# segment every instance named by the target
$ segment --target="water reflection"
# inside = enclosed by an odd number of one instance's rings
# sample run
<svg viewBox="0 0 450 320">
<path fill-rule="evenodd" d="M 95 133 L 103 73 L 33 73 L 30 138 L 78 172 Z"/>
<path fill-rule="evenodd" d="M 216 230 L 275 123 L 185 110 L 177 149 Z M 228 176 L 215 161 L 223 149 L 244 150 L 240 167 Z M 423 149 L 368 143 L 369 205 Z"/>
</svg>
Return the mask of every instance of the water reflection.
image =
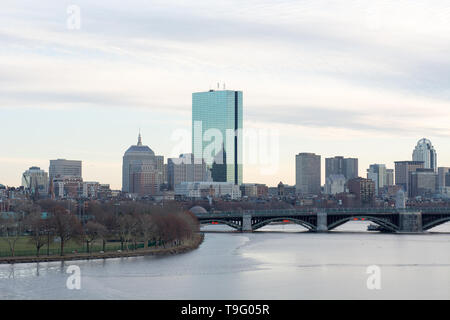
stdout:
<svg viewBox="0 0 450 320">
<path fill-rule="evenodd" d="M 290 299 L 329 298 L 352 299 L 429 298 L 450 299 L 450 250 L 450 225 L 442 225 L 424 235 L 398 235 L 367 232 L 367 222 L 350 222 L 338 228 L 338 232 L 323 234 L 310 233 L 298 225 L 268 225 L 253 233 L 224 232 L 228 227 L 213 225 L 205 227 L 206 235 L 205 242 L 196 250 L 185 254 L 161 257 L 156 256 L 28 264 L 0 265 L 0 299 Z M 367 278 L 366 268 L 370 265 L 378 265 L 381 269 L 382 289 L 376 292 L 366 289 Z M 77 265 L 81 268 L 82 290 L 68 290 L 65 284 L 69 275 L 66 271 L 69 265 Z"/>
</svg>

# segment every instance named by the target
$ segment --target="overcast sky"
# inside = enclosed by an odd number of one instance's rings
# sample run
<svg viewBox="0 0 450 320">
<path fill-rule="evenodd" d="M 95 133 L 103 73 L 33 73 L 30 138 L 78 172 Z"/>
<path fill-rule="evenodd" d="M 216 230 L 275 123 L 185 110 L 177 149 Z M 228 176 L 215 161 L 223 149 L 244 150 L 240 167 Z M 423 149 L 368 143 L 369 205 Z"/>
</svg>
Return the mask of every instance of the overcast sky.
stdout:
<svg viewBox="0 0 450 320">
<path fill-rule="evenodd" d="M 140 127 L 144 142 L 157 153 L 172 158 L 178 152 L 172 134 L 178 130 L 191 130 L 191 92 L 205 91 L 224 81 L 228 89 L 242 90 L 244 94 L 244 128 L 274 129 L 279 132 L 279 170 L 266 175 L 257 164 L 244 166 L 244 181 L 275 185 L 280 181 L 293 185 L 295 178 L 295 153 L 314 152 L 325 157 L 340 155 L 360 158 L 360 175 L 372 163 L 385 163 L 392 169 L 394 161 L 411 159 L 412 151 L 419 138 L 430 138 L 438 152 L 438 166 L 450 166 L 450 5 L 448 1 L 349 1 L 204 0 L 180 1 L 97 0 L 45 1 L 2 0 L 0 4 L 0 155 L 0 184 L 20 186 L 22 172 L 31 166 L 39 166 L 48 171 L 49 159 L 62 158 L 83 160 L 84 180 L 110 183 L 113 188 L 121 188 L 121 156 L 129 146 L 136 143 Z M 69 29 L 73 16 L 68 11 L 70 4 L 80 8 L 81 28 Z M 183 152 L 191 152 L 189 143 Z"/>
</svg>

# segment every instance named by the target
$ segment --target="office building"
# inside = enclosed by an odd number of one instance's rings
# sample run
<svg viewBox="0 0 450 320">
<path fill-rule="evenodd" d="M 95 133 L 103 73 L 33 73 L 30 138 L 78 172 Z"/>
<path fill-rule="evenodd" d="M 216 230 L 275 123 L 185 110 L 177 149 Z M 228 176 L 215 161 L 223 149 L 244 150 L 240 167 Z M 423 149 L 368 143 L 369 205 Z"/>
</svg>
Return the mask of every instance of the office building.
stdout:
<svg viewBox="0 0 450 320">
<path fill-rule="evenodd" d="M 203 159 L 199 159 L 202 161 L 195 161 L 194 155 L 191 153 L 179 155 L 179 158 L 169 158 L 167 165 L 167 173 L 169 189 L 174 190 L 175 186 L 183 182 L 193 182 L 212 181 L 211 173 Z"/>
<path fill-rule="evenodd" d="M 140 196 L 155 195 L 159 194 L 160 190 L 160 187 L 163 183 L 163 171 L 158 170 L 156 162 L 151 163 L 151 162 L 142 161 L 142 162 L 137 161 L 129 165 L 129 193 L 136 194 Z"/>
<path fill-rule="evenodd" d="M 65 198 L 66 199 L 76 199 L 82 196 L 83 188 L 83 181 L 81 177 L 77 176 L 58 176 L 53 178 L 51 182 L 51 188 L 50 192 L 53 197 L 61 199 Z"/>
<path fill-rule="evenodd" d="M 233 200 L 241 198 L 241 194 L 240 187 L 232 182 L 183 182 L 175 186 L 175 198 L 182 198 L 195 199 L 211 197 L 214 198 L 220 198 L 225 197 Z"/>
<path fill-rule="evenodd" d="M 439 167 L 438 170 L 438 186 L 439 188 L 443 187 L 450 186 L 450 184 L 447 185 L 446 182 L 446 175 L 450 173 L 450 167 Z"/>
<path fill-rule="evenodd" d="M 40 196 L 45 196 L 48 194 L 49 180 L 48 173 L 38 167 L 31 167 L 23 173 L 22 178 L 22 186 L 32 194 Z"/>
<path fill-rule="evenodd" d="M 375 196 L 375 182 L 371 179 L 366 179 L 359 177 L 347 181 L 347 187 L 350 194 L 354 194 L 356 199 L 356 203 L 363 206 L 370 205 L 374 204 Z"/>
<path fill-rule="evenodd" d="M 433 169 L 433 171 L 437 172 L 437 154 L 430 140 L 424 138 L 420 140 L 419 140 L 413 152 L 412 159 L 414 161 L 423 161 L 424 163 L 424 168 L 429 169 Z"/>
<path fill-rule="evenodd" d="M 296 156 L 296 193 L 304 195 L 317 195 L 321 193 L 321 156 L 313 153 L 301 153 Z"/>
<path fill-rule="evenodd" d="M 436 189 L 438 181 L 437 180 L 437 175 L 433 169 L 419 168 L 415 170 L 417 171 L 410 172 L 410 182 L 409 197 L 417 197 L 419 196 L 424 197 L 430 197 L 436 193 Z"/>
<path fill-rule="evenodd" d="M 195 157 L 199 162 L 203 158 L 207 165 L 212 167 L 214 162 L 218 165 L 224 165 L 220 169 L 220 174 L 214 175 L 214 177 L 222 182 L 231 182 L 238 185 L 242 184 L 243 167 L 242 165 L 243 139 L 242 135 L 243 121 L 243 95 L 242 91 L 221 90 L 209 90 L 211 91 L 193 93 L 192 98 L 192 150 Z M 222 152 L 223 157 L 217 157 L 217 155 Z"/>
<path fill-rule="evenodd" d="M 401 186 L 406 193 L 408 193 L 409 187 L 409 182 L 410 172 L 412 172 L 416 171 L 416 169 L 420 168 L 424 168 L 424 162 L 422 161 L 399 161 L 395 162 L 395 184 Z"/>
<path fill-rule="evenodd" d="M 332 158 L 325 158 L 325 176 L 326 178 L 332 175 L 343 175 L 346 180 L 352 179 L 358 177 L 358 158 L 345 158 L 341 156 L 337 156 Z"/>
<path fill-rule="evenodd" d="M 372 164 L 367 171 L 367 178 L 373 180 L 375 183 L 375 192 L 377 196 L 380 194 L 380 189 L 383 189 L 384 187 L 393 185 L 393 170 L 391 169 L 387 169 L 385 164 Z"/>
<path fill-rule="evenodd" d="M 56 177 L 73 177 L 82 178 L 82 161 L 74 160 L 59 159 L 55 160 L 50 160 L 49 175 L 50 181 Z"/>
<path fill-rule="evenodd" d="M 124 192 L 136 194 L 141 196 L 148 195 L 155 195 L 160 191 L 160 187 L 164 181 L 164 158 L 161 156 L 156 156 L 154 152 L 147 146 L 142 144 L 142 137 L 139 133 L 137 145 L 130 146 L 123 156 L 122 179 L 122 191 Z"/>
<path fill-rule="evenodd" d="M 394 186 L 394 169 L 386 169 L 386 185 L 384 186 Z"/>
<path fill-rule="evenodd" d="M 245 183 L 240 186 L 241 193 L 242 197 L 257 198 L 263 198 L 267 197 L 268 193 L 268 187 L 264 184 L 249 183 Z"/>
<path fill-rule="evenodd" d="M 167 179 L 165 179 L 165 171 L 164 156 L 156 155 L 155 158 L 156 166 L 156 170 L 162 174 L 162 183 L 167 183 Z"/>
</svg>

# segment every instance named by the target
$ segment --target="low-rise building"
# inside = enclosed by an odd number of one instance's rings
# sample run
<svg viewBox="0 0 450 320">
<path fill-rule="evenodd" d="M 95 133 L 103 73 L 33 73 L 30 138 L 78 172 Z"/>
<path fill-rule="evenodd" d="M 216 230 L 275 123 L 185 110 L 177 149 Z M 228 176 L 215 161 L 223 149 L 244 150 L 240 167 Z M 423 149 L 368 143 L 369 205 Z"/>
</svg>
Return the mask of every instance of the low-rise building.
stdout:
<svg viewBox="0 0 450 320">
<path fill-rule="evenodd" d="M 268 187 L 264 184 L 248 183 L 246 184 L 242 184 L 240 187 L 241 193 L 243 197 L 256 198 L 263 198 L 267 197 L 268 193 Z"/>
<path fill-rule="evenodd" d="M 375 182 L 371 179 L 366 179 L 360 177 L 352 179 L 347 182 L 347 187 L 350 193 L 355 195 L 357 203 L 364 206 L 367 205 L 373 205 L 375 198 Z"/>
<path fill-rule="evenodd" d="M 215 198 L 226 197 L 230 197 L 232 200 L 241 198 L 241 192 L 239 186 L 231 182 L 183 182 L 175 186 L 175 197 L 180 198 L 185 198 L 194 199 L 210 197 Z"/>
</svg>

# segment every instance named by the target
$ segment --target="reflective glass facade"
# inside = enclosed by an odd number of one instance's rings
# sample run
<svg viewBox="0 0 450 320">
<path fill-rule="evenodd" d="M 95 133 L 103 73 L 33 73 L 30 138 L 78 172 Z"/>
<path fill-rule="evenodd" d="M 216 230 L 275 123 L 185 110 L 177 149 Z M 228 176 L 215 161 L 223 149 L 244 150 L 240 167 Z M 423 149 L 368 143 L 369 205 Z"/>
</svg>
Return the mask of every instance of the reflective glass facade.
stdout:
<svg viewBox="0 0 450 320">
<path fill-rule="evenodd" d="M 215 160 L 217 164 L 222 164 L 224 157 L 226 162 L 220 170 L 225 170 L 223 182 L 232 182 L 236 184 L 241 184 L 243 172 L 242 161 L 242 139 L 243 117 L 243 95 L 241 91 L 223 90 L 217 91 L 211 90 L 207 92 L 192 93 L 192 150 L 196 159 L 204 159 L 207 164 L 211 167 Z"/>
</svg>

